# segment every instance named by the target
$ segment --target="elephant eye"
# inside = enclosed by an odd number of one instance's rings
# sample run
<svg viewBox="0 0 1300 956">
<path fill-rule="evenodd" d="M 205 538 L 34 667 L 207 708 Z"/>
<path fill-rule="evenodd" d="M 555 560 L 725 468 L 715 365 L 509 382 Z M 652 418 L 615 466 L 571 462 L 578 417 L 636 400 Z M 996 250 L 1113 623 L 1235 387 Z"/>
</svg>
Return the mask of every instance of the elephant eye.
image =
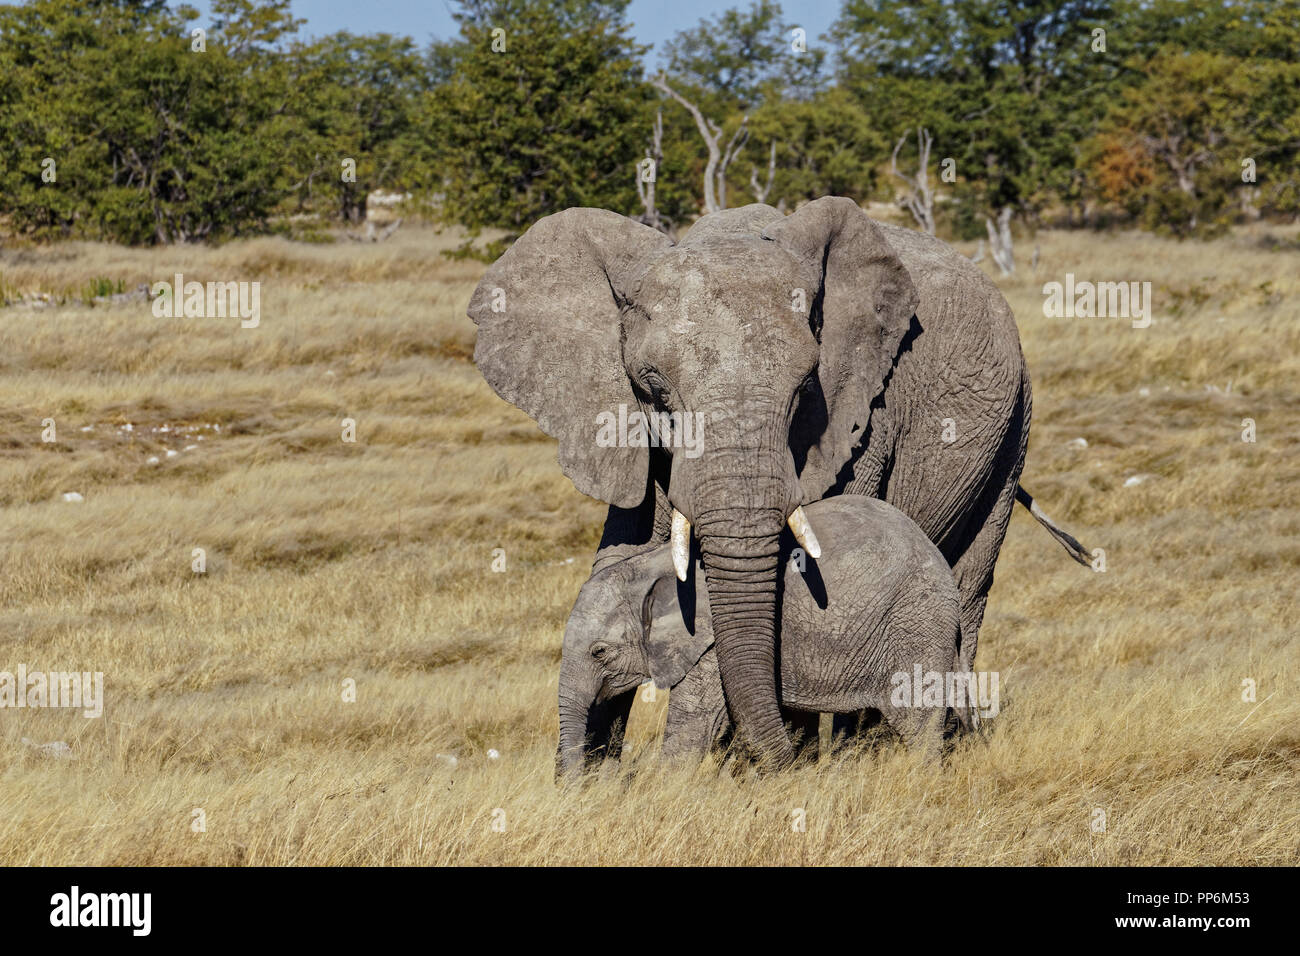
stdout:
<svg viewBox="0 0 1300 956">
<path fill-rule="evenodd" d="M 605 656 L 609 649 L 608 645 L 602 642 L 598 642 L 592 646 L 591 651 L 592 657 L 598 660 L 602 659 Z"/>
<path fill-rule="evenodd" d="M 805 376 L 795 394 L 795 400 L 798 405 L 806 400 L 816 392 L 819 386 L 816 370 L 814 369 Z"/>
<path fill-rule="evenodd" d="M 657 405 L 671 411 L 671 390 L 666 383 L 658 374 L 651 371 L 643 371 L 641 375 L 641 383 L 644 390 Z"/>
<path fill-rule="evenodd" d="M 818 383 L 816 370 L 815 368 L 806 375 L 792 394 L 788 413 L 793 415 L 809 398 L 816 391 Z"/>
</svg>

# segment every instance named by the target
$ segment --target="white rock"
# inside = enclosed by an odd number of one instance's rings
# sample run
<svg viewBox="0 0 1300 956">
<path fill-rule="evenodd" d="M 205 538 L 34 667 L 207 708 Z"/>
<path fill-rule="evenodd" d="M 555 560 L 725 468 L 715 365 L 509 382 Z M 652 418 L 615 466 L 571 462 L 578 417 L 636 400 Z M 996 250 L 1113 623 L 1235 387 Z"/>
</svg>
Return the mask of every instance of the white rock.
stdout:
<svg viewBox="0 0 1300 956">
<path fill-rule="evenodd" d="M 1147 474 L 1135 474 L 1124 480 L 1123 487 L 1131 487 L 1136 486 L 1154 477 L 1153 475 Z"/>
<path fill-rule="evenodd" d="M 195 444 L 191 444 L 184 447 L 183 451 L 188 451 L 195 450 L 198 446 Z"/>
<path fill-rule="evenodd" d="M 129 423 L 121 426 L 119 429 L 128 432 L 133 432 L 133 424 Z"/>
<path fill-rule="evenodd" d="M 1089 447 L 1086 439 L 1082 437 L 1078 437 L 1067 443 L 1069 447 L 1079 448 L 1081 449 Z"/>
<path fill-rule="evenodd" d="M 62 500 L 65 502 L 83 502 L 84 498 L 80 493 L 74 492 L 67 492 L 62 494 Z"/>
<path fill-rule="evenodd" d="M 169 449 L 166 452 L 166 457 L 170 459 L 171 458 L 175 457 L 180 453 L 175 450 Z"/>
<path fill-rule="evenodd" d="M 499 752 L 495 749 L 489 749 L 487 752 L 487 756 L 489 760 L 497 760 L 500 756 Z"/>
<path fill-rule="evenodd" d="M 90 432 L 94 430 L 94 425 L 85 426 L 80 428 L 80 432 Z"/>
<path fill-rule="evenodd" d="M 1141 387 L 1138 392 L 1139 396 L 1146 397 L 1151 394 L 1149 387 Z"/>
<path fill-rule="evenodd" d="M 150 456 L 147 460 L 147 464 L 152 465 L 157 465 L 160 463 L 160 459 L 156 456 Z"/>
<path fill-rule="evenodd" d="M 70 745 L 62 741 L 56 741 L 43 744 L 38 744 L 29 738 L 23 737 L 21 742 L 44 756 L 59 759 L 75 759 Z"/>
</svg>

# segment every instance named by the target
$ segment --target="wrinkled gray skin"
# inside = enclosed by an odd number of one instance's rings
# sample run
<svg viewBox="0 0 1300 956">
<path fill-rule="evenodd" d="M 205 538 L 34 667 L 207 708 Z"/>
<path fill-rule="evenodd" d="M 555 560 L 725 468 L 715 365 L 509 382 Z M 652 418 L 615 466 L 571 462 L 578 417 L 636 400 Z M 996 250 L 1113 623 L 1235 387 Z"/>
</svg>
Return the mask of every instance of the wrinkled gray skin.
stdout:
<svg viewBox="0 0 1300 956">
<path fill-rule="evenodd" d="M 794 755 L 778 706 L 775 668 L 778 540 L 795 506 L 846 492 L 884 499 L 915 521 L 952 567 L 961 598 L 962 662 L 969 668 L 1025 453 L 1030 417 L 1030 387 L 1013 318 L 998 290 L 977 267 L 941 240 L 871 221 L 850 199 L 830 197 L 811 202 L 788 216 L 761 204 L 703 216 L 680 243 L 609 210 L 574 208 L 538 221 L 486 272 L 467 309 L 479 327 L 475 360 L 489 384 L 559 441 L 558 462 L 580 491 L 611 504 L 593 571 L 666 541 L 673 507 L 681 511 L 697 534 L 726 701 L 743 740 L 767 768 L 786 764 Z M 680 447 L 602 447 L 597 441 L 599 414 L 642 409 L 704 414 L 703 454 L 690 459 Z M 631 690 L 608 700 L 599 730 L 615 727 L 631 706 Z M 584 732 L 585 712 L 561 708 L 561 728 L 571 738 Z M 943 440 L 948 419 L 956 440 Z"/>
<path fill-rule="evenodd" d="M 943 710 L 892 706 L 892 675 L 902 672 L 910 677 L 918 663 L 924 673 L 957 670 L 960 632 L 959 596 L 949 568 L 936 547 L 909 518 L 882 501 L 855 496 L 842 496 L 812 504 L 806 510 L 825 546 L 821 560 L 807 559 L 802 572 L 792 560 L 785 563 L 778 658 L 779 696 L 783 713 L 816 739 L 817 713 L 856 714 L 871 707 L 909 744 L 937 756 L 944 726 Z M 607 704 L 652 679 L 658 688 L 671 689 L 663 748 L 664 756 L 702 756 L 729 728 L 704 583 L 679 591 L 668 545 L 609 565 L 592 576 L 581 590 L 566 627 L 559 690 L 561 707 L 586 713 L 593 733 L 602 733 Z M 583 738 L 565 735 L 557 752 L 557 773 L 563 777 L 617 753 L 606 748 L 588 749 Z"/>
</svg>

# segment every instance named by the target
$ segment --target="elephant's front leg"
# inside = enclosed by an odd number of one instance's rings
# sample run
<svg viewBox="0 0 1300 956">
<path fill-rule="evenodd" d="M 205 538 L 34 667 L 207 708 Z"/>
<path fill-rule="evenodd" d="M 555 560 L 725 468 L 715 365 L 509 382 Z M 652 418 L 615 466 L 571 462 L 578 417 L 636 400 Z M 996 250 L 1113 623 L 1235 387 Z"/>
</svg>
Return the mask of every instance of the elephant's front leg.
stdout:
<svg viewBox="0 0 1300 956">
<path fill-rule="evenodd" d="M 853 746 L 857 739 L 880 724 L 882 719 L 880 712 L 873 708 L 867 708 L 859 711 L 847 713 L 838 713 L 833 715 L 831 732 L 832 738 L 832 753 Z"/>
<path fill-rule="evenodd" d="M 663 745 L 664 758 L 702 760 L 730 727 L 715 650 L 711 647 L 678 684 L 671 689 Z"/>
<path fill-rule="evenodd" d="M 810 759 L 815 762 L 820 755 L 820 714 L 815 712 L 805 712 L 787 709 L 782 707 L 782 715 L 785 720 L 787 732 L 794 743 L 796 756 L 801 759 Z"/>
</svg>

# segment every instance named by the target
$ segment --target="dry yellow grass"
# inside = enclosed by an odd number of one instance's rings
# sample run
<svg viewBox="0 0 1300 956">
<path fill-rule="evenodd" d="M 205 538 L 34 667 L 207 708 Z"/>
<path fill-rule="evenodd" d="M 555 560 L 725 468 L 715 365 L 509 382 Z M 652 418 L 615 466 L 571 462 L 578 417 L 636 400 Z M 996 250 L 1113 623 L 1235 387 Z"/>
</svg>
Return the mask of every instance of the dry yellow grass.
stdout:
<svg viewBox="0 0 1300 956">
<path fill-rule="evenodd" d="M 108 704 L 99 721 L 62 711 L 0 710 L 0 864 L 986 863 L 1017 864 L 1274 864 L 1300 861 L 1300 661 L 1294 624 L 1300 524 L 1295 505 L 1300 415 L 1300 279 L 1295 248 L 1268 248 L 1265 227 L 1207 244 L 1179 244 L 1138 235 L 1042 234 L 1039 266 L 1001 284 L 1017 315 L 1036 391 L 1034 431 L 1024 482 L 1056 519 L 1108 556 L 1105 574 L 1080 569 L 1020 510 L 1005 543 L 980 647 L 980 668 L 1000 671 L 1004 710 L 985 740 L 965 742 L 936 770 L 891 747 L 827 759 L 770 780 L 660 767 L 652 757 L 666 695 L 634 708 L 627 772 L 562 791 L 551 780 L 561 628 L 597 543 L 604 507 L 577 494 L 555 466 L 553 443 L 491 392 L 471 364 L 473 328 L 462 311 L 482 266 L 438 259 L 457 239 L 409 227 L 382 245 L 309 246 L 264 238 L 215 249 L 126 250 L 82 243 L 0 252 L 0 280 L 19 291 L 77 289 L 100 275 L 133 286 L 166 278 L 262 280 L 262 326 L 242 331 L 234 319 L 155 319 L 146 305 L 0 310 L 0 668 L 103 670 Z M 1136 331 L 1123 319 L 1044 319 L 1040 287 L 1070 270 L 1080 278 L 1153 280 L 1156 323 Z M 70 742 L 75 760 L 41 757 L 23 739 Z M 192 549 L 207 549 L 207 574 L 191 572 Z M 342 418 L 356 419 L 358 442 L 340 441 Z M 58 442 L 41 442 L 42 419 L 55 418 Z M 1257 421 L 1257 443 L 1239 440 L 1246 417 Z M 149 428 L 221 425 L 179 436 Z M 507 572 L 492 573 L 493 548 L 505 548 Z M 1242 680 L 1256 681 L 1257 702 L 1242 701 Z M 356 681 L 356 703 L 343 702 L 344 680 Z M 207 832 L 192 831 L 194 809 L 204 810 Z M 806 833 L 791 828 L 795 809 L 806 811 Z"/>
</svg>

